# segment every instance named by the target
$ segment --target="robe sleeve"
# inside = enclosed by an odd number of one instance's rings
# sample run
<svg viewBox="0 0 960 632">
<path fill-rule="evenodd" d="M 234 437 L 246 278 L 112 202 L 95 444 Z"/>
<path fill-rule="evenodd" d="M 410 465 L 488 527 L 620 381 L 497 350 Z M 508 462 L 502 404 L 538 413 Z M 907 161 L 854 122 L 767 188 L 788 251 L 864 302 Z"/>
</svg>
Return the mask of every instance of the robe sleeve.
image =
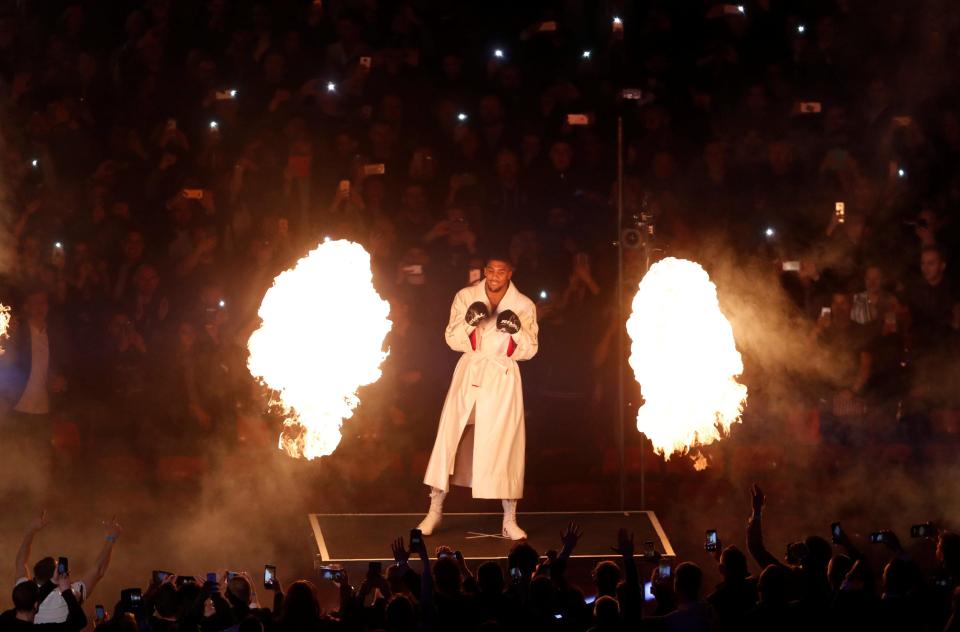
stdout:
<svg viewBox="0 0 960 632">
<path fill-rule="evenodd" d="M 536 318 L 536 306 L 531 302 L 528 309 L 522 311 L 518 316 L 521 321 L 521 329 L 518 333 L 511 336 L 512 343 L 510 346 L 512 353 L 508 351 L 509 357 L 516 361 L 528 360 L 534 357 L 538 350 L 538 326 Z"/>
<path fill-rule="evenodd" d="M 458 292 L 454 299 L 451 309 L 450 318 L 448 325 L 445 331 L 445 338 L 448 345 L 452 350 L 465 353 L 470 351 L 474 348 L 471 336 L 477 328 L 466 325 L 465 316 L 468 306 L 464 292 Z"/>
</svg>

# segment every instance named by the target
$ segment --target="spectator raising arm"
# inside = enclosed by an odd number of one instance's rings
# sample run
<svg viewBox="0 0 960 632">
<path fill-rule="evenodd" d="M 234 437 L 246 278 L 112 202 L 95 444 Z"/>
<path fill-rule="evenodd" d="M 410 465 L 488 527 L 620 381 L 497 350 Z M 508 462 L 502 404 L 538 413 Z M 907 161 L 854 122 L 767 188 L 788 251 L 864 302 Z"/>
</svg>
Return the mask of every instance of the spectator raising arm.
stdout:
<svg viewBox="0 0 960 632">
<path fill-rule="evenodd" d="M 634 559 L 634 535 L 622 527 L 618 532 L 617 545 L 611 547 L 613 551 L 621 555 L 625 576 L 625 581 L 619 592 L 619 597 L 623 621 L 634 629 L 638 626 L 642 613 L 642 598 L 640 587 L 639 574 Z"/>
<path fill-rule="evenodd" d="M 122 528 L 114 515 L 109 522 L 105 522 L 106 530 L 105 541 L 93 568 L 84 575 L 81 580 L 86 591 L 83 597 L 86 598 L 92 593 L 96 585 L 102 580 L 106 573 L 111 561 L 113 549 L 122 532 Z"/>
<path fill-rule="evenodd" d="M 24 578 L 29 578 L 33 576 L 29 567 L 29 561 L 34 537 L 49 524 L 46 510 L 42 510 L 39 516 L 30 523 L 24 536 L 16 557 L 15 566 L 14 581 Z"/>
<path fill-rule="evenodd" d="M 761 568 L 765 568 L 770 565 L 783 566 L 781 562 L 766 549 L 763 542 L 762 525 L 761 518 L 765 497 L 758 485 L 754 484 L 751 489 L 752 513 L 749 519 L 747 529 L 747 546 L 750 553 Z"/>
</svg>

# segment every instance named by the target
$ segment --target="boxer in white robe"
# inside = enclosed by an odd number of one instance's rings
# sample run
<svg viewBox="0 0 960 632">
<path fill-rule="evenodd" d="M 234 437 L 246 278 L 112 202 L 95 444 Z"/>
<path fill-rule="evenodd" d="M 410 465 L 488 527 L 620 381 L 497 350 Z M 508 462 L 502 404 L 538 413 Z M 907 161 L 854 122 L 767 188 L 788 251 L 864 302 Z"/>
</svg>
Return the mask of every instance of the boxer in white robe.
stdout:
<svg viewBox="0 0 960 632">
<path fill-rule="evenodd" d="M 463 353 L 456 367 L 443 408 L 436 439 L 424 480 L 431 489 L 431 508 L 419 527 L 423 534 L 430 535 L 439 527 L 442 517 L 442 505 L 450 484 L 471 487 L 473 498 L 501 499 L 504 509 L 502 535 L 513 540 L 525 539 L 527 535 L 516 522 L 516 506 L 523 493 L 525 458 L 524 410 L 519 362 L 534 357 L 538 347 L 535 304 L 512 284 L 512 264 L 496 256 L 488 259 L 482 280 L 459 291 L 454 299 L 445 335 L 447 343 L 453 350 Z"/>
</svg>

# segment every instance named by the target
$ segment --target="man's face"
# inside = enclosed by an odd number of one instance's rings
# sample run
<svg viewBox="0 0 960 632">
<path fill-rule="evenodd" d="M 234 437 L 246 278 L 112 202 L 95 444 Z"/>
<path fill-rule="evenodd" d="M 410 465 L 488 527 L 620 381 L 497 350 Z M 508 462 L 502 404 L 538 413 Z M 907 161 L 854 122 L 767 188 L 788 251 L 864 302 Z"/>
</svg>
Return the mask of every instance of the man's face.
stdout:
<svg viewBox="0 0 960 632">
<path fill-rule="evenodd" d="M 865 286 L 867 291 L 871 293 L 877 293 L 882 290 L 883 282 L 883 276 L 881 270 L 876 267 L 870 267 L 866 270 L 865 277 Z"/>
<path fill-rule="evenodd" d="M 939 253 L 935 252 L 923 252 L 921 256 L 921 273 L 926 282 L 932 285 L 938 284 L 941 280 L 945 269 L 945 265 Z"/>
<path fill-rule="evenodd" d="M 491 292 L 498 292 L 506 286 L 510 281 L 512 277 L 512 268 L 510 264 L 506 262 L 493 259 L 489 261 L 485 269 L 485 275 L 486 289 Z"/>
<path fill-rule="evenodd" d="M 123 244 L 123 251 L 126 258 L 132 261 L 138 260 L 142 256 L 144 248 L 143 236 L 138 232 L 130 232 L 126 237 Z"/>
<path fill-rule="evenodd" d="M 553 145 L 550 150 L 550 160 L 555 170 L 561 172 L 567 171 L 571 167 L 573 156 L 573 152 L 569 144 L 562 142 L 558 142 Z"/>
<path fill-rule="evenodd" d="M 831 309 L 833 322 L 838 323 L 850 321 L 851 309 L 851 301 L 848 295 L 839 293 L 833 295 L 831 302 Z"/>
</svg>

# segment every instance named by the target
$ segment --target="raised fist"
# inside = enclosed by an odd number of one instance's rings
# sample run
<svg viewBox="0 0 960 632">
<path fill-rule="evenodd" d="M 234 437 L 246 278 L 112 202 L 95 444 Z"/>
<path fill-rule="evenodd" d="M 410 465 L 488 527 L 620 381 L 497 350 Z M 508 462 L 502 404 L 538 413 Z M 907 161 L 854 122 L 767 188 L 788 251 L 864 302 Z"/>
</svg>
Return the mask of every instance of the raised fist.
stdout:
<svg viewBox="0 0 960 632">
<path fill-rule="evenodd" d="M 476 325 L 489 316 L 489 311 L 487 307 L 484 303 L 478 301 L 469 306 L 465 316 L 465 322 L 470 326 L 474 326 Z"/>
<path fill-rule="evenodd" d="M 505 310 L 498 315 L 497 322 L 497 327 L 498 331 L 514 334 L 518 333 L 521 329 L 521 323 L 519 318 L 512 310 Z"/>
</svg>

